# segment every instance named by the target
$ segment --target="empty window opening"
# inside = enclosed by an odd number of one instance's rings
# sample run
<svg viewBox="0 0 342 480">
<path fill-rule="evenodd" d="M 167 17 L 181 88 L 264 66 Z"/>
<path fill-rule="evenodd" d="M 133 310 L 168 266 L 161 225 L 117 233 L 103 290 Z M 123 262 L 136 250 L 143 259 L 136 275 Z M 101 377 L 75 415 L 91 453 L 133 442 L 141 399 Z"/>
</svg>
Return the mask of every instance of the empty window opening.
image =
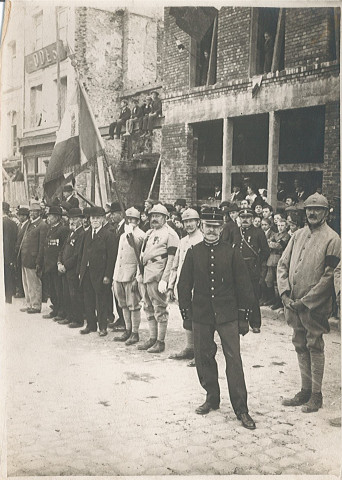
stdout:
<svg viewBox="0 0 342 480">
<path fill-rule="evenodd" d="M 197 177 L 197 199 L 201 201 L 214 201 L 214 200 L 219 202 L 222 198 L 222 175 L 218 173 L 200 173 Z"/>
<path fill-rule="evenodd" d="M 269 119 L 268 114 L 260 114 L 241 117 L 237 117 L 233 119 L 233 165 L 265 165 L 268 161 L 268 147 L 269 125 Z"/>
<path fill-rule="evenodd" d="M 198 138 L 197 159 L 197 164 L 199 167 L 204 166 L 222 166 L 223 131 L 223 121 L 221 120 L 204 122 L 193 124 L 194 137 Z"/>
</svg>

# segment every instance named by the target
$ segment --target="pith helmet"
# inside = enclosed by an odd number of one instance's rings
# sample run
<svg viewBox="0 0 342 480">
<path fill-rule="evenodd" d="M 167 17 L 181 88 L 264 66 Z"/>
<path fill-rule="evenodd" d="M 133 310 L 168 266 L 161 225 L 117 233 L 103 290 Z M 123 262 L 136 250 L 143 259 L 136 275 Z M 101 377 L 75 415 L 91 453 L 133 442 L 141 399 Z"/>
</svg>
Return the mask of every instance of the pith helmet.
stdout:
<svg viewBox="0 0 342 480">
<path fill-rule="evenodd" d="M 199 218 L 200 218 L 198 213 L 196 210 L 189 208 L 183 212 L 181 217 L 182 219 L 182 221 L 193 219 L 199 220 Z"/>
<path fill-rule="evenodd" d="M 314 193 L 314 194 L 308 197 L 304 202 L 304 208 L 313 207 L 319 207 L 328 209 L 329 205 L 328 201 L 326 197 L 318 193 Z"/>
<path fill-rule="evenodd" d="M 132 207 L 128 208 L 125 213 L 126 217 L 135 218 L 139 220 L 140 218 L 140 213 L 136 208 Z"/>
<path fill-rule="evenodd" d="M 155 204 L 151 210 L 150 210 L 148 214 L 150 215 L 154 213 L 161 214 L 168 216 L 169 215 L 168 211 L 165 206 L 160 204 Z"/>
</svg>

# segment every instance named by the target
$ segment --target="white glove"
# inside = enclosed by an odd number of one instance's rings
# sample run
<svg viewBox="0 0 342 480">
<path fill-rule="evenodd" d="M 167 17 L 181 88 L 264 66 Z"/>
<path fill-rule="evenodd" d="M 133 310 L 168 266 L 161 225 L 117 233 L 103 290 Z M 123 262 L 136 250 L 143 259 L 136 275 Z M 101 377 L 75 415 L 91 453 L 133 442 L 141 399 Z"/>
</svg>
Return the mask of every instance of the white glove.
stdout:
<svg viewBox="0 0 342 480">
<path fill-rule="evenodd" d="M 158 291 L 162 294 L 166 293 L 167 289 L 167 282 L 163 280 L 160 280 L 159 284 L 158 285 Z"/>
</svg>

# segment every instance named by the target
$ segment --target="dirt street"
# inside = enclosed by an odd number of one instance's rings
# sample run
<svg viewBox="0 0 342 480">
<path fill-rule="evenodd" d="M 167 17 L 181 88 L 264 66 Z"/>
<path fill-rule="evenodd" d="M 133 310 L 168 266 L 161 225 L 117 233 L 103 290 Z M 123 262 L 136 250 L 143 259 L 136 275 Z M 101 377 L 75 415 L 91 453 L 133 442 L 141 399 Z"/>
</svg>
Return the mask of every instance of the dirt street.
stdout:
<svg viewBox="0 0 342 480">
<path fill-rule="evenodd" d="M 229 400 L 224 370 L 224 359 L 220 346 L 217 355 L 222 393 L 221 408 L 204 416 L 196 415 L 193 410 L 206 399 L 194 368 L 187 367 L 187 362 L 168 359 L 169 354 L 181 348 L 184 340 L 180 317 L 176 305 L 172 304 L 165 353 L 152 355 L 112 341 L 114 332 L 101 339 L 97 333 L 83 336 L 76 330 L 42 319 L 42 315 L 28 315 L 19 311 L 23 301 L 16 299 L 12 305 L 6 305 L 7 362 L 7 459 L 9 476 L 56 475 L 168 475 L 249 474 L 305 474 L 338 475 L 340 471 L 341 430 L 329 424 L 329 419 L 340 416 L 340 335 L 336 329 L 326 336 L 326 370 L 323 387 L 324 407 L 317 413 L 305 414 L 298 408 L 286 408 L 281 405 L 281 398 L 296 393 L 300 384 L 296 358 L 291 342 L 291 330 L 284 322 L 265 310 L 261 335 L 250 333 L 241 339 L 242 354 L 249 397 L 249 410 L 258 427 L 253 432 L 244 429 L 234 415 Z M 147 321 L 143 318 L 141 339 L 148 337 Z M 49 311 L 45 303 L 43 313 Z"/>
</svg>

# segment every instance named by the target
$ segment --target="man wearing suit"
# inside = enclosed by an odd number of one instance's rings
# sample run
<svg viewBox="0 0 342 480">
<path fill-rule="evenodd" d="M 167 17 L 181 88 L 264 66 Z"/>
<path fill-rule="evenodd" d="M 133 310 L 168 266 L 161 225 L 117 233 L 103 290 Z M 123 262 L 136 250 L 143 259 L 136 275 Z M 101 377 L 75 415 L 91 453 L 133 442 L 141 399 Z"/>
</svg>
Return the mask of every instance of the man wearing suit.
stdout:
<svg viewBox="0 0 342 480">
<path fill-rule="evenodd" d="M 230 201 L 233 203 L 239 202 L 245 198 L 244 194 L 241 191 L 239 186 L 238 185 L 234 185 L 236 186 L 233 186 L 233 192 L 232 192 Z"/>
<path fill-rule="evenodd" d="M 55 206 L 50 206 L 47 215 L 47 222 L 49 226 L 46 237 L 44 247 L 44 259 L 43 272 L 48 283 L 49 287 L 50 298 L 52 305 L 52 311 L 46 315 L 43 315 L 43 318 L 54 318 L 60 322 L 65 322 L 65 307 L 63 299 L 63 292 L 62 279 L 58 272 L 57 263 L 59 254 L 64 244 L 70 229 L 61 222 L 62 211 L 61 207 Z"/>
<path fill-rule="evenodd" d="M 15 222 L 9 218 L 10 206 L 7 202 L 2 202 L 3 220 L 3 249 L 4 271 L 5 295 L 5 299 L 6 303 L 12 303 L 12 297 L 15 293 L 15 249 L 17 237 L 18 228 Z"/>
<path fill-rule="evenodd" d="M 141 132 L 142 128 L 142 123 L 143 113 L 142 109 L 139 105 L 138 103 L 139 103 L 137 99 L 133 99 L 133 105 L 134 105 L 131 112 L 131 118 L 127 120 L 126 125 L 126 133 L 122 136 L 129 136 L 133 133 L 134 127 L 137 123 L 139 128 L 139 133 Z"/>
<path fill-rule="evenodd" d="M 97 322 L 99 326 L 99 336 L 107 336 L 107 306 L 106 299 L 108 296 L 108 291 L 111 287 L 115 261 L 117 254 L 118 242 L 114 235 L 110 230 L 103 228 L 105 213 L 103 207 L 90 207 L 90 219 L 91 227 L 85 235 L 81 261 L 79 270 L 80 284 L 83 289 L 85 314 L 87 322 L 87 327 L 80 331 L 83 334 L 88 334 L 97 331 Z"/>
<path fill-rule="evenodd" d="M 24 234 L 19 253 L 21 256 L 22 274 L 26 305 L 21 311 L 25 311 L 30 314 L 41 313 L 42 295 L 42 284 L 41 280 L 43 264 L 43 259 L 45 239 L 47 234 L 48 226 L 40 216 L 41 212 L 41 207 L 37 202 L 30 205 L 30 222 Z"/>
<path fill-rule="evenodd" d="M 128 107 L 128 103 L 126 100 L 122 100 L 121 103 L 121 109 L 119 117 L 115 122 L 111 123 L 110 127 L 109 128 L 109 135 L 111 139 L 114 139 L 114 129 L 115 131 L 116 139 L 120 139 L 121 129 L 123 125 L 125 126 L 127 120 L 130 119 L 131 115 L 131 111 Z"/>
<path fill-rule="evenodd" d="M 117 261 L 116 262 L 114 272 L 114 288 L 115 296 L 118 300 L 119 305 L 122 310 L 126 328 L 123 334 L 118 337 L 114 337 L 114 340 L 123 342 L 127 345 L 131 345 L 139 342 L 139 328 L 141 319 L 140 306 L 141 296 L 136 278 L 138 271 L 138 260 L 136 254 L 140 255 L 142 244 L 146 235 L 138 226 L 140 218 L 140 213 L 136 208 L 132 207 L 126 210 L 127 223 L 125 226 L 125 232 L 120 236 Z M 133 240 L 135 245 L 131 241 Z"/>
<path fill-rule="evenodd" d="M 20 223 L 18 230 L 17 240 L 15 249 L 16 257 L 16 282 L 17 292 L 14 298 L 23 298 L 25 297 L 22 279 L 22 275 L 21 260 L 19 252 L 20 246 L 25 232 L 28 226 L 29 222 L 29 209 L 24 207 L 19 207 L 18 212 L 18 216 Z"/>
<path fill-rule="evenodd" d="M 153 132 L 154 122 L 157 117 L 162 115 L 162 103 L 160 99 L 159 100 L 159 95 L 157 91 L 153 91 L 152 94 L 152 107 L 151 111 L 148 115 L 147 120 L 147 131 L 146 136 L 152 136 Z"/>
<path fill-rule="evenodd" d="M 73 189 L 72 185 L 68 184 L 70 185 L 65 185 L 63 188 L 63 200 L 69 204 L 70 204 L 70 207 L 68 208 L 78 208 L 79 206 L 79 201 L 74 195 Z"/>
<path fill-rule="evenodd" d="M 78 328 L 83 326 L 83 296 L 80 288 L 77 267 L 82 250 L 85 232 L 82 226 L 82 221 L 83 215 L 81 209 L 77 208 L 73 208 L 68 212 L 70 232 L 58 256 L 58 271 L 62 278 L 63 291 L 63 295 L 66 311 L 66 318 L 70 328 Z"/>
</svg>

